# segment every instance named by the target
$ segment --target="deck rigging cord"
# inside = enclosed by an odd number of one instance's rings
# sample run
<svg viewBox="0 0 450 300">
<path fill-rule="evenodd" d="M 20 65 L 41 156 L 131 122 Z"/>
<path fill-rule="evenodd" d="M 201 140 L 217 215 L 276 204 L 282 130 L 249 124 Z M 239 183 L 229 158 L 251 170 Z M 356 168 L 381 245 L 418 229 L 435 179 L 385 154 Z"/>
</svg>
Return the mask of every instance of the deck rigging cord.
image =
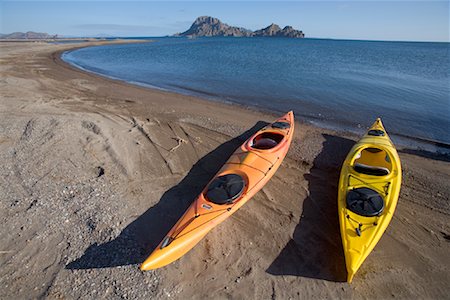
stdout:
<svg viewBox="0 0 450 300">
<path fill-rule="evenodd" d="M 274 163 L 264 158 L 267 161 L 271 164 L 267 171 L 262 170 L 254 167 L 247 164 L 239 163 L 224 163 L 227 164 L 232 164 L 243 165 L 251 168 L 261 172 L 264 176 L 259 179 L 257 183 L 256 183 L 249 189 L 241 194 L 239 198 L 233 201 L 231 206 L 214 212 L 218 212 L 223 212 L 209 220 L 209 222 L 219 217 L 225 213 L 231 211 L 234 206 L 238 203 L 241 198 L 247 194 L 263 180 L 279 159 L 280 157 L 278 156 Z M 170 244 L 173 240 L 184 235 L 178 235 L 197 218 L 201 216 L 209 214 L 213 212 L 198 213 L 198 207 L 197 203 L 198 199 L 196 199 L 195 212 L 195 216 L 190 219 L 180 227 L 176 228 L 173 234 L 165 238 L 163 244 L 161 245 L 161 249 Z M 252 153 L 257 155 L 258 157 L 263 158 L 254 151 L 251 150 L 246 153 Z M 232 155 L 238 155 L 246 152 L 240 152 Z M 200 224 L 197 228 L 204 224 Z M 164 243 L 167 239 L 168 243 Z"/>
<path fill-rule="evenodd" d="M 345 217 L 354 223 L 358 224 L 356 225 L 358 226 L 353 226 L 357 235 L 360 237 L 362 234 L 363 230 L 363 226 L 370 227 L 374 227 L 378 225 L 378 220 L 380 217 L 381 213 L 375 216 L 376 220 L 375 222 L 362 223 L 357 220 L 353 219 L 347 212 Z M 385 182 L 383 181 L 378 182 L 374 182 L 371 184 L 366 182 L 358 177 L 354 176 L 351 174 L 348 176 L 353 178 L 359 181 L 366 186 L 367 186 L 373 189 L 373 190 L 382 194 L 383 201 L 385 201 L 385 199 L 388 195 L 389 189 L 389 187 L 391 183 L 390 181 L 386 183 L 383 187 L 384 191 L 381 191 L 372 184 L 381 183 Z M 355 189 L 352 190 L 358 193 L 359 192 Z M 345 207 L 346 211 L 348 210 L 347 206 L 346 208 Z M 369 204 L 373 205 L 372 203 Z"/>
</svg>

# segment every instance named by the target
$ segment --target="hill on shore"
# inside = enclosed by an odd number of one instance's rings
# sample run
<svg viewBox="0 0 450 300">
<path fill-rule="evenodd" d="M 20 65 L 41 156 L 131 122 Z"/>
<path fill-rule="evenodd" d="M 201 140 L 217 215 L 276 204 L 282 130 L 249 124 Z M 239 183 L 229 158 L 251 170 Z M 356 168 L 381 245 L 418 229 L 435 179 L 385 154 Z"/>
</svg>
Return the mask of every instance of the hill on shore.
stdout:
<svg viewBox="0 0 450 300">
<path fill-rule="evenodd" d="M 29 31 L 27 32 L 16 32 L 8 34 L 0 34 L 0 39 L 54 39 L 58 37 L 57 35 L 51 35 L 47 33 L 42 33 Z"/>
</svg>

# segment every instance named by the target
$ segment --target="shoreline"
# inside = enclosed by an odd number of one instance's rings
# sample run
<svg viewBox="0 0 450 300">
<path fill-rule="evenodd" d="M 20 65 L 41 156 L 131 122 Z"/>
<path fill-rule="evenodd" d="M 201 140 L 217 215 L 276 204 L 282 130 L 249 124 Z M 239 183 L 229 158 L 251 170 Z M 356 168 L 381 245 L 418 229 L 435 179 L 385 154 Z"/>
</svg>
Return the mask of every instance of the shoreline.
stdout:
<svg viewBox="0 0 450 300">
<path fill-rule="evenodd" d="M 69 50 L 62 51 L 58 53 L 60 63 L 64 63 L 69 67 L 80 70 L 93 75 L 145 88 L 152 90 L 156 90 L 179 95 L 197 98 L 215 103 L 221 103 L 234 106 L 275 116 L 284 112 L 282 111 L 276 111 L 260 106 L 249 104 L 240 103 L 237 99 L 227 99 L 217 94 L 209 94 L 192 90 L 182 87 L 170 89 L 151 85 L 146 83 L 134 82 L 124 79 L 119 78 L 87 69 L 72 62 L 64 61 L 63 54 L 85 47 L 77 47 Z M 412 150 L 429 152 L 428 157 L 434 152 L 437 157 L 444 158 L 450 161 L 450 144 L 445 142 L 435 140 L 425 137 L 414 136 L 398 133 L 391 133 L 390 135 L 398 149 L 409 151 Z M 344 135 L 351 135 L 358 136 L 364 134 L 365 130 L 368 129 L 372 121 L 368 120 L 369 124 L 353 124 L 347 123 L 342 120 L 332 122 L 319 116 L 303 114 L 297 112 L 297 121 L 324 129 L 331 130 Z"/>
<path fill-rule="evenodd" d="M 450 162 L 420 151 L 399 151 L 403 172 L 401 193 L 393 219 L 382 239 L 367 259 L 350 285 L 345 282 L 346 274 L 337 214 L 337 188 L 342 161 L 359 136 L 318 127 L 297 120 L 293 142 L 285 160 L 268 184 L 230 218 L 212 231 L 192 250 L 174 263 L 151 272 L 142 272 L 137 268 L 169 230 L 234 150 L 255 130 L 276 119 L 277 115 L 217 102 L 142 87 L 82 71 L 61 61 L 57 53 L 73 48 L 75 44 L 65 45 L 25 43 L 0 43 L 1 74 L 0 87 L 0 176 L 0 220 L 4 225 L 0 231 L 3 248 L 0 257 L 0 282 L 4 287 L 1 298 L 171 298 L 175 299 L 198 298 L 311 298 L 443 298 L 450 293 L 447 281 L 450 269 L 443 261 L 450 261 Z"/>
</svg>

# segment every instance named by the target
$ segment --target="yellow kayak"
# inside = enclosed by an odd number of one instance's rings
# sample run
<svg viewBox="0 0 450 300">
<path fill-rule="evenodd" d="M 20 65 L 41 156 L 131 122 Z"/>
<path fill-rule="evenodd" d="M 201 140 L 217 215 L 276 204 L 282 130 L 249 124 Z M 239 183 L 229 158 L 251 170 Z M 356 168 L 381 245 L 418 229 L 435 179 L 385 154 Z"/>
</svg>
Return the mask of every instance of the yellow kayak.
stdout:
<svg viewBox="0 0 450 300">
<path fill-rule="evenodd" d="M 401 163 L 395 147 L 386 132 L 379 117 L 361 140 L 355 144 L 346 158 L 341 171 L 338 196 L 338 209 L 341 234 L 348 276 L 346 281 L 351 282 L 355 274 L 378 242 L 385 231 L 391 220 L 397 204 L 401 183 Z"/>
</svg>

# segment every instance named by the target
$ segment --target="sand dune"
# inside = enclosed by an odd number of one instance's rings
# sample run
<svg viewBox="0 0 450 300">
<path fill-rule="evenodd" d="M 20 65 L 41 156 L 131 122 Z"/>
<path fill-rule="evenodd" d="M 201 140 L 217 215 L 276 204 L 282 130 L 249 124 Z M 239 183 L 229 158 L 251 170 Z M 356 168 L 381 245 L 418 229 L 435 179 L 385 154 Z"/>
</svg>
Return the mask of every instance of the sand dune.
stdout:
<svg viewBox="0 0 450 300">
<path fill-rule="evenodd" d="M 0 268 L 1 298 L 151 298 L 311 298 L 447 298 L 449 294 L 450 264 L 450 164 L 446 158 L 422 151 L 400 150 L 405 177 L 397 210 L 385 235 L 359 271 L 351 285 L 345 283 L 346 274 L 337 218 L 337 182 L 342 161 L 358 136 L 317 128 L 300 122 L 289 154 L 278 171 L 265 188 L 228 220 L 216 228 L 190 252 L 175 263 L 156 271 L 142 272 L 137 267 L 158 243 L 233 151 L 248 137 L 277 116 L 180 95 L 146 89 L 92 75 L 71 68 L 59 60 L 58 53 L 75 45 L 54 45 L 42 43 L 0 43 L 1 76 L 0 87 L 0 218 L 3 225 L 0 231 Z"/>
</svg>

